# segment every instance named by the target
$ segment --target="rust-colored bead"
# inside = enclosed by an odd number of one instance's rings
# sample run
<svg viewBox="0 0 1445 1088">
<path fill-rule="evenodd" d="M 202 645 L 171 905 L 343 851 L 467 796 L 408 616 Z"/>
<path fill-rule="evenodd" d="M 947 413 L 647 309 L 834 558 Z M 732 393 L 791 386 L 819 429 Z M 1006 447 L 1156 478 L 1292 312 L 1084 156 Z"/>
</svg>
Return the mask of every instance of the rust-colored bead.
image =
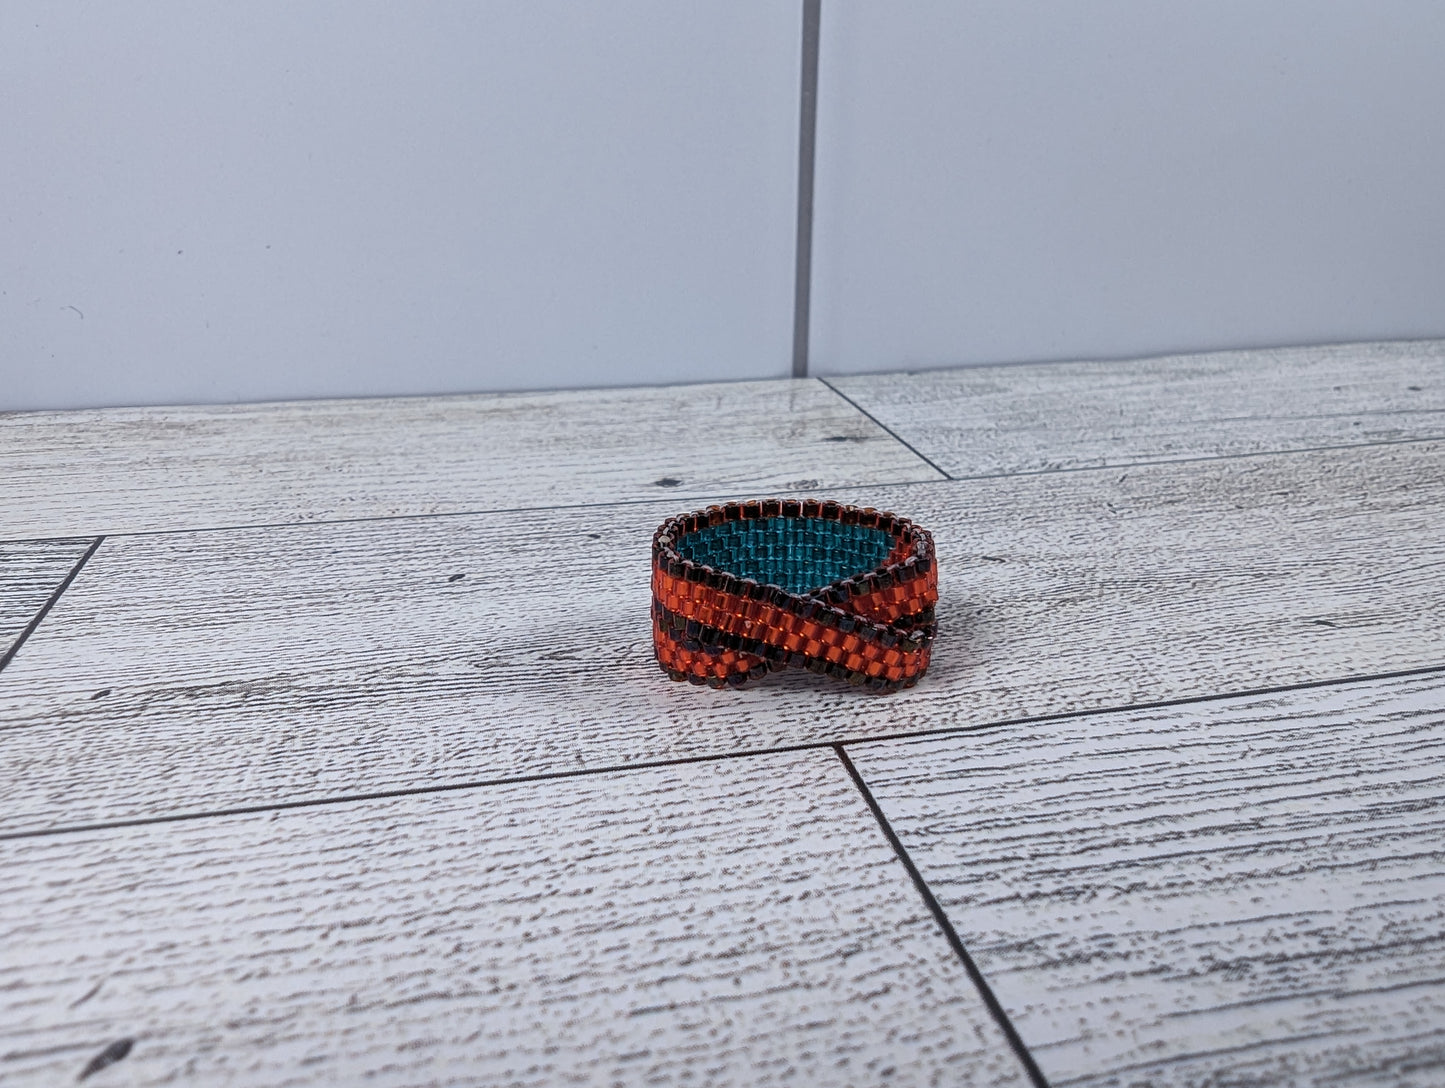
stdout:
<svg viewBox="0 0 1445 1088">
<path fill-rule="evenodd" d="M 937 600 L 937 570 L 932 540 L 926 531 L 893 514 L 826 501 L 766 499 L 713 506 L 666 521 L 653 536 L 653 635 L 657 659 L 669 678 L 719 686 L 736 686 L 777 668 L 799 667 L 830 675 L 873 691 L 888 691 L 912 685 L 926 669 L 936 629 L 932 610 Z M 790 563 L 808 572 L 827 570 L 833 582 L 800 592 L 777 584 L 798 585 L 798 573 L 786 574 Z M 844 556 L 872 556 L 882 561 L 867 570 L 840 570 Z M 774 520 L 824 522 L 819 527 L 779 527 Z M 705 540 L 699 553 L 688 538 Z"/>
</svg>

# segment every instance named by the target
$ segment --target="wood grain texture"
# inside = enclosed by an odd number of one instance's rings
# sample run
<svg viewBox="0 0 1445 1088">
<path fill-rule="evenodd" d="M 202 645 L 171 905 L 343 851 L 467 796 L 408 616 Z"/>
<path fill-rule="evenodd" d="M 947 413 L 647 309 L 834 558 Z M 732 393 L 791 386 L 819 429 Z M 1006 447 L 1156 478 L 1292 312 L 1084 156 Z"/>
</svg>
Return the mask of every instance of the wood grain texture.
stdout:
<svg viewBox="0 0 1445 1088">
<path fill-rule="evenodd" d="M 0 541 L 0 666 L 15 643 L 92 543 L 91 539 L 59 539 L 30 541 Z"/>
<path fill-rule="evenodd" d="M 0 1081 L 15 1086 L 71 1083 L 88 1062 L 117 1040 L 134 1040 L 127 1056 L 86 1084 L 681 1085 L 1023 1085 L 1022 1069 L 834 754 L 814 752 L 305 809 L 0 843 Z"/>
<path fill-rule="evenodd" d="M 969 736 L 850 746 L 850 755 L 1044 1072 L 1055 1086 L 1360 1085 L 1429 1088 L 1445 1083 L 1445 676 L 1435 674 L 1142 712 L 1112 714 Z"/>
<path fill-rule="evenodd" d="M 954 478 L 1334 447 L 1445 436 L 1445 340 L 1340 345 L 1188 355 L 1143 360 L 1002 366 L 833 378 L 829 382 Z"/>
<path fill-rule="evenodd" d="M 882 698 L 793 670 L 741 691 L 715 691 L 667 682 L 653 661 L 648 617 L 650 532 L 676 507 L 656 505 L 107 539 L 9 669 L 0 690 L 0 832 L 503 778 L 946 728 L 1399 670 L 1445 662 L 1439 603 L 1444 556 L 1445 444 L 1416 445 L 872 490 L 847 497 L 896 509 L 933 531 L 941 561 L 940 635 L 930 673 L 917 689 Z"/>
<path fill-rule="evenodd" d="M 674 497 L 685 504 L 706 495 L 939 479 L 941 475 L 822 383 L 806 380 L 519 394 L 0 414 L 0 524 L 6 537 L 149 531 L 615 502 Z"/>
</svg>

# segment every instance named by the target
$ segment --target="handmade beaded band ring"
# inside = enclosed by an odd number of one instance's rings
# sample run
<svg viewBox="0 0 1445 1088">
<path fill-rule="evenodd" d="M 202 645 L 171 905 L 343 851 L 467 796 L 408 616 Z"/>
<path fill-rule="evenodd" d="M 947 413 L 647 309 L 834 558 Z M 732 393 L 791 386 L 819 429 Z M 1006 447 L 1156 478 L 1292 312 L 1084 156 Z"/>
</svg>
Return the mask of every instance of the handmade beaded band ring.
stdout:
<svg viewBox="0 0 1445 1088">
<path fill-rule="evenodd" d="M 913 686 L 927 668 L 936 631 L 937 569 L 930 533 L 895 514 L 831 502 L 770 499 L 718 506 L 668 519 L 656 530 L 652 551 L 653 635 L 657 660 L 671 678 L 716 687 L 739 686 L 754 677 L 789 666 L 808 668 L 879 692 Z"/>
</svg>

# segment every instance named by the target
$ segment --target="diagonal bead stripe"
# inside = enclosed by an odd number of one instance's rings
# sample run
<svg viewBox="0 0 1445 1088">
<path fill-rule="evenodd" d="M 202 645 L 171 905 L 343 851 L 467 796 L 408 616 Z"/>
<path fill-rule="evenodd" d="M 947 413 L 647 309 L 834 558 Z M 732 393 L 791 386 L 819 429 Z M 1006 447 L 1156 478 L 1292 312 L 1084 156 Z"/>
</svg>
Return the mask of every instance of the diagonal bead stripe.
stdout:
<svg viewBox="0 0 1445 1088">
<path fill-rule="evenodd" d="M 835 677 L 875 691 L 891 691 L 914 684 L 926 672 L 936 631 L 937 571 L 932 538 L 926 531 L 895 514 L 830 502 L 769 499 L 723 505 L 675 517 L 660 525 L 653 542 L 653 639 L 658 662 L 671 678 L 719 687 L 740 685 L 769 671 L 792 666 Z"/>
</svg>

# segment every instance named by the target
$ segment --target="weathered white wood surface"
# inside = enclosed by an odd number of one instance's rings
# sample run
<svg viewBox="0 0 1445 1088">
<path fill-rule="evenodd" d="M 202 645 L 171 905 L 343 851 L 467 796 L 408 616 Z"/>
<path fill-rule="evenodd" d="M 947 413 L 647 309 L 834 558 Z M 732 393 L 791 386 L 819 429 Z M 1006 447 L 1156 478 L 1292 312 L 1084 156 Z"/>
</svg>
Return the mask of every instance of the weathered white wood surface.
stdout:
<svg viewBox="0 0 1445 1088">
<path fill-rule="evenodd" d="M 826 379 L 951 476 L 963 477 L 1261 453 L 1445 436 L 1445 340 L 1341 345 L 1189 355 L 1142 360 L 984 367 Z"/>
<path fill-rule="evenodd" d="M 938 479 L 941 475 L 822 383 L 806 380 L 540 393 L 66 412 L 0 414 L 0 538 L 129 532 L 602 503 L 674 496 L 685 504 L 705 495 Z"/>
<path fill-rule="evenodd" d="M 833 752 L 818 751 L 313 808 L 0 842 L 0 1081 L 12 1085 L 71 1084 L 93 1057 L 118 1040 L 134 1040 L 128 1056 L 86 1084 L 687 1085 L 1022 1085 L 1022 1068 Z"/>
<path fill-rule="evenodd" d="M 1313 1085 L 1445 1085 L 1445 675 L 1436 674 L 989 731 L 980 735 L 850 746 L 850 755 L 1035 1058 L 1054 1086 Z"/>
<path fill-rule="evenodd" d="M 670 504 L 108 539 L 7 670 L 0 705 L 6 774 L 0 776 L 0 830 L 11 831 L 456 783 L 951 727 L 1393 671 L 1445 662 L 1445 633 L 1439 613 L 1445 558 L 1445 444 L 1424 444 L 858 491 L 851 498 L 899 509 L 934 530 L 941 560 L 941 632 L 931 673 L 915 690 L 880 698 L 801 672 L 771 676 L 752 690 L 718 692 L 667 682 L 650 656 L 649 536 Z"/>
<path fill-rule="evenodd" d="M 0 541 L 0 669 L 4 665 L 12 647 L 92 543 L 89 538 L 29 541 Z"/>
</svg>

